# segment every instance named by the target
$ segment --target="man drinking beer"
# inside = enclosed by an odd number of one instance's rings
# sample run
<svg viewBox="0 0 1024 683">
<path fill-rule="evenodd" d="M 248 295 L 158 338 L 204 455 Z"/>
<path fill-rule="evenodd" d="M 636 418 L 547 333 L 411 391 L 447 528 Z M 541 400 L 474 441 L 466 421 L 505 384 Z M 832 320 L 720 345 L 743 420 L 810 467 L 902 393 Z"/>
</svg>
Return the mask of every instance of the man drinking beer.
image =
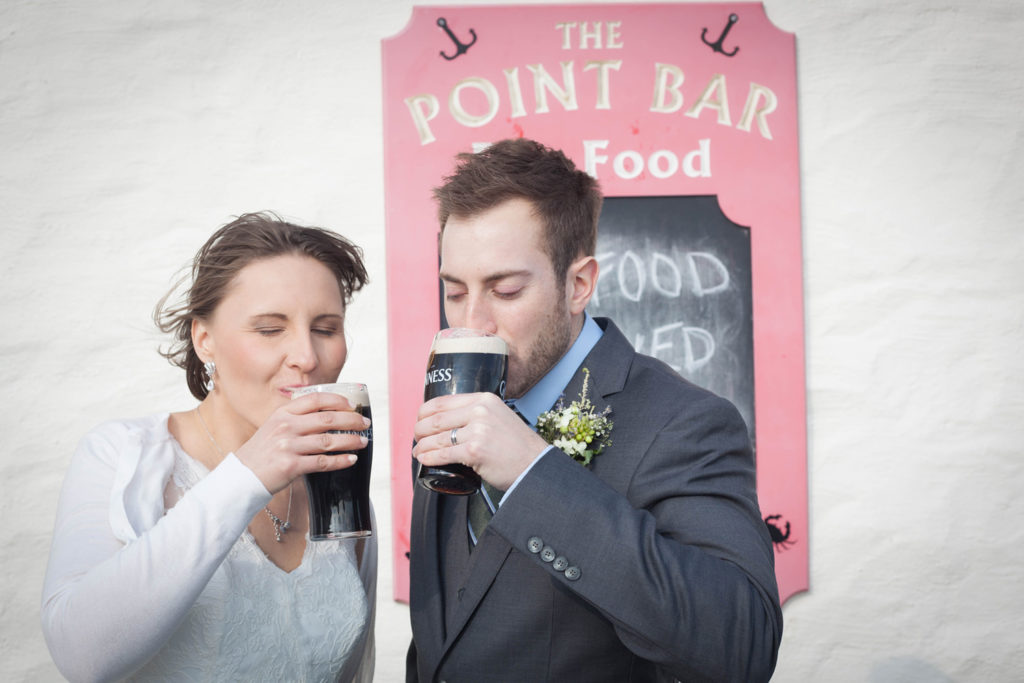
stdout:
<svg viewBox="0 0 1024 683">
<path fill-rule="evenodd" d="M 730 403 L 685 381 L 660 361 L 636 353 L 611 319 L 590 319 L 585 310 L 599 276 L 594 253 L 601 196 L 595 180 L 579 170 L 563 154 L 527 139 L 502 141 L 477 154 L 460 155 L 457 169 L 436 191 L 442 235 L 440 275 L 448 324 L 484 330 L 505 339 L 510 349 L 506 403 L 490 392 L 450 395 L 425 401 L 418 414 L 413 455 L 426 467 L 460 462 L 478 472 L 486 485 L 471 496 L 447 496 L 415 486 L 411 535 L 411 613 L 413 640 L 408 656 L 407 681 L 764 681 L 772 676 L 782 631 L 771 544 L 757 504 L 753 455 L 743 420 Z"/>
</svg>

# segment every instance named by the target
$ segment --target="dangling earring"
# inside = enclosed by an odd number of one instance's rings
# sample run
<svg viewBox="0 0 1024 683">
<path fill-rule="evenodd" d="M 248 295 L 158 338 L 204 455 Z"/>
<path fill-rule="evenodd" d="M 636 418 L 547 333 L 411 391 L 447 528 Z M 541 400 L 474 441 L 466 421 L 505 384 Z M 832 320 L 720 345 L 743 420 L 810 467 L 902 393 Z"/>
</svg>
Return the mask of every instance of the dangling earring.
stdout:
<svg viewBox="0 0 1024 683">
<path fill-rule="evenodd" d="M 211 360 L 204 363 L 204 368 L 207 375 L 207 380 L 204 386 L 209 394 L 214 390 L 215 383 L 214 382 L 214 374 L 216 371 L 216 367 L 215 362 Z"/>
</svg>

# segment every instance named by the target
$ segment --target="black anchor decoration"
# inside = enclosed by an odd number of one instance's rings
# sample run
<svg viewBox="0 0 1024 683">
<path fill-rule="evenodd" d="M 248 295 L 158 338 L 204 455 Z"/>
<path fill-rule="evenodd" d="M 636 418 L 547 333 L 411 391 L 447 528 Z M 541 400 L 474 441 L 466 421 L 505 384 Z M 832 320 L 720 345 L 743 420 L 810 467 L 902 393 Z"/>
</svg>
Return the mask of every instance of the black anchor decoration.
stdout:
<svg viewBox="0 0 1024 683">
<path fill-rule="evenodd" d="M 702 41 L 714 51 L 722 54 L 728 57 L 734 56 L 739 50 L 738 46 L 734 48 L 730 53 L 723 49 L 723 44 L 726 37 L 733 25 L 737 22 L 739 18 L 737 14 L 734 13 L 729 16 L 728 22 L 717 41 L 713 43 L 709 42 L 706 38 L 708 29 L 705 27 L 702 32 Z"/>
<path fill-rule="evenodd" d="M 471 46 L 476 43 L 477 37 L 474 29 L 470 28 L 469 32 L 472 36 L 472 40 L 468 43 L 462 43 L 449 28 L 445 18 L 439 17 L 436 22 L 439 27 L 443 29 L 454 43 L 456 47 L 456 53 L 450 56 L 443 51 L 438 53 L 447 60 L 453 60 L 461 55 L 466 53 Z"/>
</svg>

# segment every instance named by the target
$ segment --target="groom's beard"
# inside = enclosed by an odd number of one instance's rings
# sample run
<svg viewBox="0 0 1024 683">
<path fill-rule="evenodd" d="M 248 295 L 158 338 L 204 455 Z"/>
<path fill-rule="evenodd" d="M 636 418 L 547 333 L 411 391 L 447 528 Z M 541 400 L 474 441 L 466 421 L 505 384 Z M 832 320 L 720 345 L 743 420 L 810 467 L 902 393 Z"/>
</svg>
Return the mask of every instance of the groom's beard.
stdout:
<svg viewBox="0 0 1024 683">
<path fill-rule="evenodd" d="M 507 398 L 519 398 L 537 383 L 562 357 L 572 345 L 572 320 L 565 300 L 559 296 L 557 307 L 551 311 L 545 319 L 543 327 L 533 339 L 529 346 L 521 351 L 510 347 L 510 365 L 508 387 L 506 393 Z"/>
</svg>

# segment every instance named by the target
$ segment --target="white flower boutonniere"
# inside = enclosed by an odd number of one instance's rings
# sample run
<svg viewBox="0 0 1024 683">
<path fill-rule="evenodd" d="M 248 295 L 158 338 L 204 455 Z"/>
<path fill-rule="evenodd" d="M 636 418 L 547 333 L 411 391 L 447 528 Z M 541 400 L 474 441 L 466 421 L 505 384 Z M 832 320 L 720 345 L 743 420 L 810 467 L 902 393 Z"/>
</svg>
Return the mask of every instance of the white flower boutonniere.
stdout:
<svg viewBox="0 0 1024 683">
<path fill-rule="evenodd" d="M 585 466 L 607 446 L 611 444 L 609 436 L 614 423 L 606 416 L 610 413 L 610 408 L 606 408 L 602 413 L 597 414 L 592 403 L 587 396 L 590 372 L 587 368 L 583 368 L 584 378 L 580 398 L 565 408 L 562 398 L 552 410 L 542 413 L 537 419 L 537 431 L 546 441 L 563 451 Z"/>
</svg>

